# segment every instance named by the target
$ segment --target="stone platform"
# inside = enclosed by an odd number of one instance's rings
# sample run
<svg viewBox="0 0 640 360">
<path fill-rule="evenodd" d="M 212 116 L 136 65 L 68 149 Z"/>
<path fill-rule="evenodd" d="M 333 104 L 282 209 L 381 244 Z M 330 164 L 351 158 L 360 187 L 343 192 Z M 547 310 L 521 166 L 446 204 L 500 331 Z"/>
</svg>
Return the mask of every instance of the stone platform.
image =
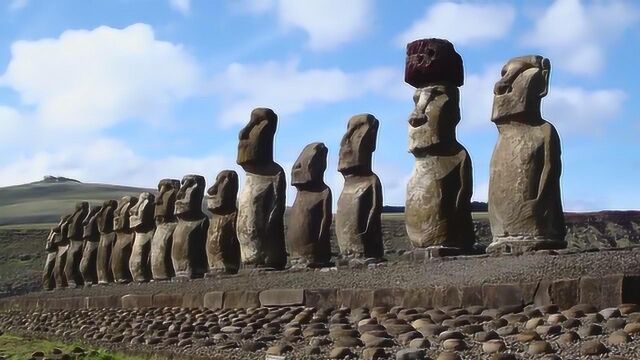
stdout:
<svg viewBox="0 0 640 360">
<path fill-rule="evenodd" d="M 450 306 L 463 307 L 477 305 L 492 307 L 534 304 L 540 306 L 554 304 L 563 309 L 581 303 L 587 303 L 603 308 L 624 303 L 640 303 L 640 248 L 628 248 L 585 252 L 557 251 L 543 251 L 527 255 L 490 257 L 486 255 L 446 258 L 425 258 L 421 252 L 407 252 L 392 261 L 376 264 L 354 261 L 339 261 L 337 267 L 319 270 L 297 269 L 269 272 L 245 269 L 239 274 L 181 282 L 157 282 L 138 284 L 99 286 L 31 293 L 24 296 L 0 299 L 0 310 L 118 308 L 164 307 L 245 308 L 264 306 L 308 306 L 320 308 L 345 306 L 350 308 L 383 306 L 434 307 Z"/>
</svg>

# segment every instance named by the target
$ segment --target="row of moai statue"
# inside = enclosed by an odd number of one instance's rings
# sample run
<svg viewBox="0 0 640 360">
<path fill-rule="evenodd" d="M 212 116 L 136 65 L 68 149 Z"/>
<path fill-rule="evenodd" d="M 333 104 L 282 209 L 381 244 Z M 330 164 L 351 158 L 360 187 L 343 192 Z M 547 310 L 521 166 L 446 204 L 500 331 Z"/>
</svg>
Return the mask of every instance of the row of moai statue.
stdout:
<svg viewBox="0 0 640 360">
<path fill-rule="evenodd" d="M 238 175 L 232 170 L 223 170 L 205 196 L 205 179 L 198 175 L 187 175 L 181 181 L 170 179 L 160 181 L 157 198 L 149 193 L 105 202 L 101 207 L 89 208 L 87 203 L 80 203 L 73 214 L 64 217 L 52 231 L 47 242 L 48 255 L 45 270 L 45 288 L 101 283 L 192 278 L 223 272 L 234 273 L 243 265 L 283 270 L 288 262 L 314 267 L 331 266 L 330 228 L 332 221 L 332 192 L 324 181 L 328 148 L 321 142 L 306 145 L 293 167 L 290 178 L 298 193 L 289 214 L 286 237 L 284 223 L 286 181 L 283 168 L 273 160 L 273 147 L 278 118 L 271 109 L 257 108 L 252 111 L 249 123 L 240 131 L 237 162 L 246 173 L 245 185 L 238 196 Z M 495 86 L 492 119 L 498 129 L 499 136 L 491 161 L 489 192 L 489 218 L 494 240 L 485 251 L 491 253 L 518 252 L 566 247 L 564 221 L 560 192 L 560 141 L 555 128 L 540 116 L 541 99 L 548 93 L 550 66 L 549 59 L 533 55 L 513 58 L 506 63 Z M 408 236 L 413 247 L 444 256 L 477 253 L 470 207 L 472 192 L 472 168 L 470 154 L 456 139 L 456 127 L 460 120 L 459 88 L 464 82 L 463 61 L 450 42 L 440 39 L 421 39 L 408 44 L 404 81 L 416 88 L 414 96 L 415 107 L 409 118 L 409 150 L 417 160 L 407 187 L 405 219 Z M 375 150 L 379 122 L 372 114 L 360 114 L 350 119 L 340 145 L 338 169 L 344 177 L 344 186 L 339 198 L 335 220 L 336 236 L 341 256 L 382 259 L 384 255 L 381 223 L 382 203 L 382 184 L 372 169 L 372 155 Z M 202 209 L 203 200 L 211 215 L 206 215 Z"/>
</svg>

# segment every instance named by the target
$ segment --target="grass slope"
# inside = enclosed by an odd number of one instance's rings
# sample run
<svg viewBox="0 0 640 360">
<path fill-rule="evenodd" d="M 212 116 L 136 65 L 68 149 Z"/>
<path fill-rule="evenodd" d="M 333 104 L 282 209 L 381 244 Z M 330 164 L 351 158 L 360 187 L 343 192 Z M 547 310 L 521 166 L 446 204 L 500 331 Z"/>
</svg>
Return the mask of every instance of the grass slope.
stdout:
<svg viewBox="0 0 640 360">
<path fill-rule="evenodd" d="M 72 212 L 76 203 L 80 201 L 89 201 L 91 205 L 100 205 L 104 200 L 113 199 L 118 199 L 126 195 L 138 196 L 143 191 L 155 191 L 150 189 L 103 184 L 83 183 L 68 179 L 62 181 L 43 181 L 26 184 L 0 188 L 0 226 L 16 226 L 28 224 L 38 226 L 43 226 L 57 222 L 61 215 Z"/>
</svg>

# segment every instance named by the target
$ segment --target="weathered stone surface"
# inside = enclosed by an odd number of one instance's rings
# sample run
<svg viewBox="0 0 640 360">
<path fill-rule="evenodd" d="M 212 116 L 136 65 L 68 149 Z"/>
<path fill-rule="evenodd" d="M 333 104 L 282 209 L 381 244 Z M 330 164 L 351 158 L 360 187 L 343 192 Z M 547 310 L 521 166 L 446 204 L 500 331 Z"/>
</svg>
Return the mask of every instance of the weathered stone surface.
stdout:
<svg viewBox="0 0 640 360">
<path fill-rule="evenodd" d="M 132 250 L 134 238 L 134 232 L 130 225 L 130 210 L 138 201 L 137 197 L 125 196 L 118 201 L 118 207 L 114 214 L 114 230 L 116 234 L 116 238 L 111 257 L 111 268 L 115 282 L 120 283 L 126 283 L 131 281 L 132 277 L 129 268 L 129 260 Z"/>
<path fill-rule="evenodd" d="M 155 201 L 155 206 L 154 217 L 156 224 L 156 229 L 151 242 L 150 259 L 150 264 L 152 276 L 154 280 L 167 280 L 171 278 L 175 275 L 171 258 L 171 250 L 173 242 L 173 236 L 177 223 L 177 219 L 174 213 L 175 207 L 176 195 L 180 188 L 180 181 L 176 179 L 162 179 L 158 184 L 158 190 L 159 194 Z"/>
<path fill-rule="evenodd" d="M 457 87 L 462 84 L 462 60 L 448 41 L 437 39 L 426 39 L 414 42 L 408 45 L 407 62 L 406 75 L 412 71 L 408 66 L 417 66 L 415 60 L 417 55 L 424 63 L 424 68 L 418 67 L 413 69 L 414 75 L 425 75 L 414 95 L 415 107 L 409 118 L 409 150 L 416 158 L 415 166 L 407 187 L 405 218 L 407 233 L 413 246 L 418 248 L 443 247 L 452 255 L 470 251 L 475 241 L 470 209 L 470 204 L 472 193 L 472 176 L 471 159 L 465 148 L 456 139 L 456 127 L 460 120 L 459 91 Z M 450 71 L 455 71 L 460 80 L 457 84 L 453 78 L 439 78 L 452 76 Z M 416 74 L 415 69 L 423 69 L 424 72 Z M 416 53 L 419 49 L 428 53 Z M 457 63 L 450 61 L 457 59 Z"/>
<path fill-rule="evenodd" d="M 363 307 L 370 308 L 374 306 L 374 290 L 370 289 L 338 289 L 338 305 L 353 308 Z"/>
<path fill-rule="evenodd" d="M 603 308 L 617 306 L 623 303 L 640 303 L 640 276 L 634 275 L 615 274 L 603 277 L 581 277 L 579 285 L 579 302 L 591 304 L 598 308 Z"/>
<path fill-rule="evenodd" d="M 237 162 L 246 172 L 246 181 L 238 200 L 237 234 L 241 249 L 242 260 L 244 264 L 279 269 L 285 268 L 287 258 L 284 231 L 284 221 L 286 182 L 284 171 L 280 165 L 273 161 L 273 144 L 277 123 L 277 116 L 271 109 L 263 108 L 257 108 L 252 111 L 249 123 L 240 131 L 239 140 Z"/>
<path fill-rule="evenodd" d="M 453 45 L 448 40 L 432 38 L 416 40 L 408 44 L 406 51 L 405 82 L 417 88 L 421 88 L 434 83 L 448 83 L 454 86 L 458 87 L 463 85 L 464 78 L 463 63 L 461 56 L 456 52 Z"/>
<path fill-rule="evenodd" d="M 206 239 L 209 222 L 207 217 L 202 210 L 202 204 L 205 188 L 205 181 L 204 177 L 197 175 L 185 175 L 182 180 L 182 185 L 176 196 L 175 208 L 174 212 L 178 219 L 178 223 L 174 232 L 171 256 L 176 277 L 190 278 L 196 278 L 201 277 L 207 272 L 206 245 Z"/>
<path fill-rule="evenodd" d="M 285 306 L 304 305 L 304 289 L 268 289 L 260 292 L 259 299 L 261 306 Z"/>
<path fill-rule="evenodd" d="M 154 236 L 155 228 L 154 216 L 155 206 L 155 196 L 148 192 L 142 192 L 139 197 L 139 201 L 129 210 L 130 218 L 130 225 L 134 232 L 134 241 L 130 258 L 129 259 L 129 267 L 133 280 L 137 282 L 145 282 L 150 280 L 152 276 L 150 262 L 150 257 L 151 243 Z"/>
<path fill-rule="evenodd" d="M 181 307 L 183 300 L 183 294 L 172 294 L 160 293 L 158 294 L 154 294 L 152 298 L 152 307 Z"/>
<path fill-rule="evenodd" d="M 65 266 L 65 274 L 67 281 L 69 287 L 76 287 L 84 284 L 80 268 L 80 263 L 82 259 L 84 242 L 83 241 L 83 221 L 87 215 L 89 208 L 88 202 L 78 202 L 76 207 L 70 218 L 67 233 L 69 244 Z"/>
<path fill-rule="evenodd" d="M 489 307 L 497 307 L 513 305 L 523 305 L 523 295 L 521 287 L 517 284 L 486 284 L 482 286 L 484 302 L 484 306 Z"/>
<path fill-rule="evenodd" d="M 336 289 L 305 289 L 305 306 L 311 307 L 322 308 L 328 308 L 337 306 L 338 290 Z"/>
<path fill-rule="evenodd" d="M 98 215 L 97 224 L 100 237 L 97 254 L 97 275 L 99 284 L 104 284 L 113 282 L 113 273 L 110 265 L 113 248 L 115 244 L 116 235 L 114 231 L 114 217 L 118 204 L 115 200 L 106 200 L 103 204 Z"/>
<path fill-rule="evenodd" d="M 563 279 L 559 280 L 556 280 L 552 282 L 549 290 L 550 294 L 551 302 L 556 305 L 563 309 L 567 309 L 579 302 L 579 283 L 578 279 Z"/>
<path fill-rule="evenodd" d="M 128 294 L 121 297 L 121 303 L 123 308 L 145 308 L 153 306 L 153 295 L 149 294 Z"/>
<path fill-rule="evenodd" d="M 42 279 L 42 285 L 45 290 L 51 290 L 56 287 L 55 271 L 56 259 L 59 244 L 62 236 L 61 231 L 63 224 L 65 224 L 70 217 L 66 215 L 61 217 L 59 223 L 51 229 L 47 238 L 45 246 L 45 251 L 47 252 L 47 256 L 45 260 L 44 269 Z"/>
<path fill-rule="evenodd" d="M 208 268 L 209 273 L 225 272 L 234 274 L 237 273 L 241 265 L 240 245 L 238 241 L 236 230 L 237 212 L 236 206 L 238 187 L 238 176 L 236 172 L 232 170 L 224 170 L 219 173 L 213 186 L 208 189 L 206 197 L 206 202 L 209 212 L 211 213 L 206 245 L 207 250 Z"/>
<path fill-rule="evenodd" d="M 223 308 L 228 309 L 239 308 L 260 307 L 259 293 L 258 291 L 242 290 L 235 290 L 233 291 L 226 291 L 224 294 L 224 301 Z"/>
<path fill-rule="evenodd" d="M 373 258 L 382 258 L 384 253 L 381 229 L 381 215 L 383 199 L 382 188 L 379 178 L 372 170 L 372 156 L 375 149 L 379 122 L 372 114 L 360 114 L 352 117 L 349 121 L 346 134 L 342 138 L 339 156 L 338 171 L 342 173 L 345 179 L 343 190 L 338 200 L 335 230 L 340 251 L 343 255 Z"/>
<path fill-rule="evenodd" d="M 56 255 L 54 269 L 54 274 L 55 284 L 56 288 L 63 288 L 67 287 L 67 281 L 65 271 L 66 262 L 69 245 L 68 232 L 69 223 L 71 219 L 71 215 L 67 215 L 65 221 L 61 223 L 60 228 L 60 236 L 54 244 L 56 248 Z"/>
<path fill-rule="evenodd" d="M 203 306 L 208 309 L 222 309 L 224 304 L 224 291 L 211 291 L 213 292 L 208 292 L 204 294 Z"/>
<path fill-rule="evenodd" d="M 121 297 L 113 295 L 114 296 L 94 296 L 86 297 L 84 302 L 85 306 L 84 307 L 88 309 L 93 308 L 118 308 L 122 307 Z"/>
<path fill-rule="evenodd" d="M 486 250 L 491 253 L 515 253 L 543 249 L 566 248 L 564 219 L 560 191 L 561 159 L 560 140 L 555 128 L 541 117 L 540 110 L 541 99 L 547 94 L 549 85 L 550 61 L 540 56 L 524 56 L 510 59 L 502 69 L 502 78 L 495 84 L 492 120 L 498 128 L 499 137 L 491 160 L 489 191 L 489 217 L 494 241 Z"/>
<path fill-rule="evenodd" d="M 84 245 L 82 258 L 80 264 L 80 270 L 85 285 L 93 284 L 97 284 L 98 280 L 97 275 L 97 256 L 100 238 L 100 234 L 98 230 L 98 226 L 97 222 L 101 206 L 92 206 L 83 221 L 83 235 Z"/>
<path fill-rule="evenodd" d="M 330 235 L 330 228 L 332 221 L 332 195 L 331 190 L 324 182 L 324 171 L 326 170 L 328 148 L 322 143 L 311 143 L 305 147 L 293 166 L 291 178 L 293 186 L 298 190 L 292 207 L 288 215 L 287 238 L 292 261 L 301 262 L 313 267 L 318 267 L 330 265 L 331 256 Z"/>
</svg>

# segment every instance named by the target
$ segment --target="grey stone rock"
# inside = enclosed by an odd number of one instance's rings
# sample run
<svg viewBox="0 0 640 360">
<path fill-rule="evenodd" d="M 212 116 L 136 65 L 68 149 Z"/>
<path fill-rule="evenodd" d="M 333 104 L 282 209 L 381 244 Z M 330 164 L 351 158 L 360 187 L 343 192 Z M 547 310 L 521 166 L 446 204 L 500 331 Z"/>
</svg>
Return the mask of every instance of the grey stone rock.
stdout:
<svg viewBox="0 0 640 360">
<path fill-rule="evenodd" d="M 201 277 L 207 272 L 208 265 L 206 255 L 206 240 L 209 223 L 207 216 L 203 213 L 202 209 L 205 187 L 205 178 L 198 175 L 185 175 L 182 180 L 180 190 L 176 193 L 175 212 L 178 222 L 173 234 L 173 240 L 171 254 L 172 262 L 176 277 L 191 279 Z"/>
<path fill-rule="evenodd" d="M 175 276 L 171 255 L 171 250 L 173 242 L 173 235 L 177 225 L 177 219 L 174 213 L 176 197 L 181 185 L 179 180 L 175 179 L 162 179 L 158 184 L 158 195 L 155 202 L 154 216 L 156 227 L 151 243 L 150 256 L 150 264 L 152 276 L 154 280 L 167 280 Z"/>
<path fill-rule="evenodd" d="M 116 236 L 114 229 L 114 218 L 118 203 L 114 200 L 106 200 L 103 204 L 98 215 L 97 224 L 98 222 L 98 230 L 100 234 L 100 238 L 97 253 L 97 261 L 96 266 L 98 282 L 100 284 L 105 284 L 113 282 L 113 273 L 110 265 L 113 248 L 115 244 Z"/>
<path fill-rule="evenodd" d="M 352 117 L 349 121 L 346 134 L 342 138 L 339 156 L 338 171 L 342 173 L 345 179 L 344 186 L 339 198 L 336 216 L 336 231 L 337 241 L 342 255 L 370 258 L 382 258 L 384 254 L 384 246 L 382 240 L 381 220 L 382 202 L 382 187 L 379 179 L 372 169 L 372 154 L 376 147 L 376 140 L 379 122 L 372 114 L 360 114 Z"/>
<path fill-rule="evenodd" d="M 76 204 L 75 210 L 68 221 L 67 235 L 69 242 L 64 270 L 67 283 L 69 287 L 76 287 L 81 286 L 84 284 L 81 271 L 80 270 L 80 264 L 82 259 L 84 242 L 83 239 L 83 222 L 89 211 L 89 206 L 88 202 L 84 201 Z"/>
<path fill-rule="evenodd" d="M 271 109 L 263 108 L 257 108 L 252 111 L 249 124 L 242 129 L 239 135 L 239 140 L 237 162 L 246 172 L 246 181 L 238 199 L 237 235 L 240 245 L 243 264 L 279 269 L 285 268 L 287 260 L 284 231 L 284 220 L 286 181 L 283 168 L 273 161 L 273 142 L 277 124 L 277 116 Z"/>
<path fill-rule="evenodd" d="M 330 229 L 332 221 L 332 195 L 331 190 L 324 182 L 324 171 L 326 170 L 328 148 L 322 143 L 311 143 L 305 147 L 293 166 L 291 178 L 292 184 L 297 190 L 296 197 L 288 215 L 287 238 L 292 261 L 300 261 L 314 267 L 329 266 L 331 257 L 330 234 Z"/>
<path fill-rule="evenodd" d="M 566 247 L 564 219 L 560 191 L 560 177 L 561 169 L 559 137 L 553 125 L 542 119 L 540 113 L 541 99 L 548 93 L 550 66 L 549 60 L 540 56 L 524 56 L 511 59 L 503 68 L 503 77 L 495 84 L 492 120 L 498 128 L 499 137 L 491 159 L 489 191 L 489 216 L 493 237 L 493 241 L 486 250 L 490 253 L 518 253 L 543 249 L 556 249 Z"/>
<path fill-rule="evenodd" d="M 399 350 L 396 354 L 396 360 L 423 360 L 427 358 L 426 353 L 424 349 L 401 349 L 403 350 Z"/>
<path fill-rule="evenodd" d="M 129 259 L 129 268 L 133 280 L 137 282 L 145 282 L 150 280 L 152 276 L 150 262 L 150 255 L 151 245 L 155 230 L 154 214 L 155 208 L 155 196 L 147 191 L 140 194 L 138 202 L 129 210 L 130 218 L 130 225 L 134 232 L 134 240 L 131 255 Z"/>
<path fill-rule="evenodd" d="M 206 197 L 206 202 L 210 215 L 209 225 L 206 244 L 209 273 L 223 272 L 233 274 L 237 273 L 241 265 L 240 245 L 238 241 L 236 230 L 237 214 L 237 207 L 236 207 L 238 187 L 238 176 L 236 172 L 232 170 L 223 170 L 217 176 L 216 181 L 213 186 L 208 189 Z"/>
<path fill-rule="evenodd" d="M 134 232 L 130 225 L 130 210 L 138 201 L 137 197 L 125 196 L 119 200 L 117 209 L 114 214 L 114 229 L 116 237 L 111 256 L 111 268 L 115 282 L 120 283 L 125 283 L 130 282 L 132 278 L 129 266 L 129 259 L 131 255 L 134 239 Z"/>
<path fill-rule="evenodd" d="M 97 222 L 98 216 L 102 206 L 94 206 L 89 209 L 83 223 L 83 240 L 84 242 L 82 258 L 80 262 L 80 271 L 85 285 L 90 285 L 97 284 L 97 268 L 96 266 L 100 235 Z"/>
</svg>

